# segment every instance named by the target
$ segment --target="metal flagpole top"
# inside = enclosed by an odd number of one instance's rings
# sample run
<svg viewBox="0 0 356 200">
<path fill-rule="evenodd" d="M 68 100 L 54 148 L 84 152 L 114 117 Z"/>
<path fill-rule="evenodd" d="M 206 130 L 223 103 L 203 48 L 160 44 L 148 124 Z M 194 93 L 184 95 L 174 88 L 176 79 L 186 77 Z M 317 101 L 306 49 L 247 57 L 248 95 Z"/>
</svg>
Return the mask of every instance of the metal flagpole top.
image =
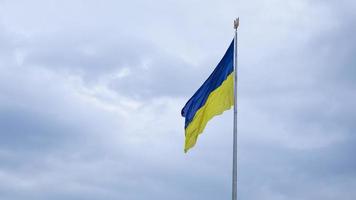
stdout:
<svg viewBox="0 0 356 200">
<path fill-rule="evenodd" d="M 239 26 L 239 18 L 236 18 L 234 21 L 234 29 L 237 30 Z"/>
</svg>

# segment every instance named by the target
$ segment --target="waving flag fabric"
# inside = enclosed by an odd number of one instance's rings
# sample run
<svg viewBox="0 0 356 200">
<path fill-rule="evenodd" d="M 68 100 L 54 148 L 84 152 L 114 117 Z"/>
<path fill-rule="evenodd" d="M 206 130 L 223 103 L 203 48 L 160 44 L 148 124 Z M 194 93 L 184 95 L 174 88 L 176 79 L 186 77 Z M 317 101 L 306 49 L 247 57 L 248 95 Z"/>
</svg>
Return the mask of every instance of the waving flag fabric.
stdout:
<svg viewBox="0 0 356 200">
<path fill-rule="evenodd" d="M 221 114 L 232 107 L 234 103 L 234 80 L 233 65 L 234 45 L 234 41 L 232 41 L 224 56 L 210 76 L 189 100 L 181 111 L 182 116 L 185 117 L 185 144 L 184 151 L 186 152 L 195 145 L 198 137 L 203 131 L 207 124 L 207 122 L 215 116 Z"/>
</svg>

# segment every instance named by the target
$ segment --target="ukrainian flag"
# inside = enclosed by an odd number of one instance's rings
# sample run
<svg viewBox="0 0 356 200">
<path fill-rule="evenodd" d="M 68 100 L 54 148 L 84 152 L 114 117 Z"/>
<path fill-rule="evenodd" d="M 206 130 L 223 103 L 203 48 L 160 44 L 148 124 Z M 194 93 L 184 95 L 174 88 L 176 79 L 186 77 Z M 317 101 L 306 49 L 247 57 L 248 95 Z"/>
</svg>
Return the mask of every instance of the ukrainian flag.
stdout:
<svg viewBox="0 0 356 200">
<path fill-rule="evenodd" d="M 227 51 L 213 72 L 203 84 L 189 100 L 181 111 L 182 116 L 185 117 L 185 146 L 184 151 L 186 152 L 195 145 L 199 134 L 201 134 L 206 126 L 208 121 L 217 115 L 221 114 L 232 107 L 234 103 L 234 76 L 233 69 L 234 41 L 232 41 Z"/>
</svg>

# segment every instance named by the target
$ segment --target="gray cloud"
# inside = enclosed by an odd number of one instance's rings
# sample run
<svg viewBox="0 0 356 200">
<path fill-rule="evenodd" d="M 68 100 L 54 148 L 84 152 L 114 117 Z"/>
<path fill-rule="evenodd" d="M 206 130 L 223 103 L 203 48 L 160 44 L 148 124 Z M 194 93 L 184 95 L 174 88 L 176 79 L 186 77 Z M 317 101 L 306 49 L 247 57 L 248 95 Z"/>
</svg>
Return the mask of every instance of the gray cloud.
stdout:
<svg viewBox="0 0 356 200">
<path fill-rule="evenodd" d="M 212 120 L 196 146 L 188 155 L 182 154 L 183 136 L 183 120 L 179 114 L 182 106 L 209 74 L 225 50 L 232 37 L 229 21 L 238 13 L 241 17 L 239 64 L 239 197 L 246 199 L 355 199 L 355 161 L 352 157 L 355 147 L 354 125 L 355 111 L 354 52 L 354 4 L 343 0 L 337 4 L 331 1 L 271 1 L 234 2 L 178 1 L 163 2 L 77 1 L 73 2 L 41 1 L 0 1 L 0 199 L 30 199 L 216 199 L 230 198 L 231 146 L 231 111 Z"/>
</svg>

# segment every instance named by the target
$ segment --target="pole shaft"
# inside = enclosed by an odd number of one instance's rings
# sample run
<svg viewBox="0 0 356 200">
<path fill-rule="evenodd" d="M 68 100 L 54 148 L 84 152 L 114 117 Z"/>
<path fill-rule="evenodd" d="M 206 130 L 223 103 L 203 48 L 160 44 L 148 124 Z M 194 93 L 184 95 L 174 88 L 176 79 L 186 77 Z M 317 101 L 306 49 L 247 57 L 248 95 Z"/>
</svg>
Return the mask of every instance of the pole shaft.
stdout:
<svg viewBox="0 0 356 200">
<path fill-rule="evenodd" d="M 237 30 L 239 23 L 239 19 L 236 19 L 234 25 L 235 30 L 234 43 L 234 109 L 233 130 L 233 158 L 232 187 L 232 200 L 237 200 L 237 92 L 238 72 L 237 74 L 238 66 L 237 58 L 238 50 L 237 41 L 238 37 Z"/>
</svg>

